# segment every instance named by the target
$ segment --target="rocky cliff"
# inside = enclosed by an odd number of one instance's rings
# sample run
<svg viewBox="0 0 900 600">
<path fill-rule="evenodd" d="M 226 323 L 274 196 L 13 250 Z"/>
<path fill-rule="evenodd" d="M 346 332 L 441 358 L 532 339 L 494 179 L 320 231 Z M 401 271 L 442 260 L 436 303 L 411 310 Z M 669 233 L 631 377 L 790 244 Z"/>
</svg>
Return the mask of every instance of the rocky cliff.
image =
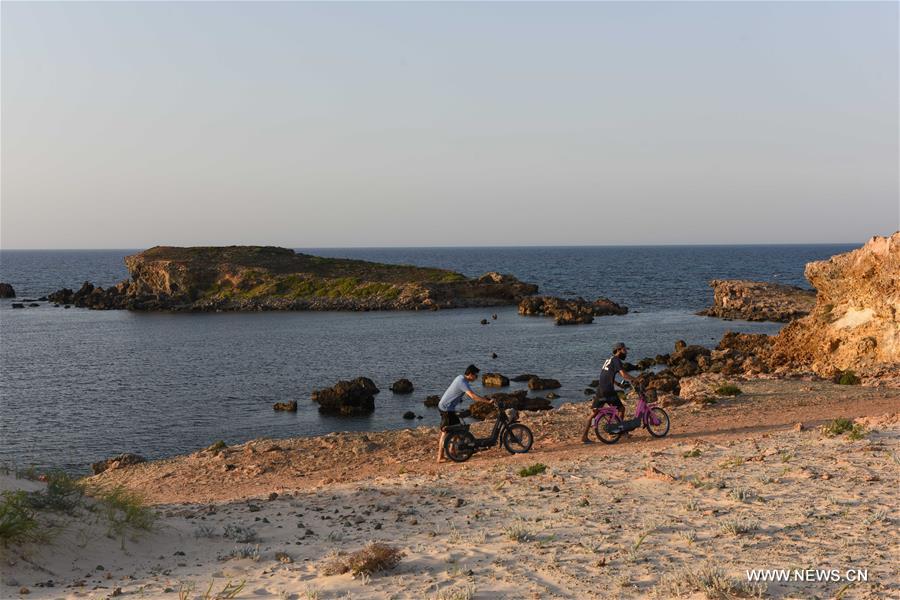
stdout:
<svg viewBox="0 0 900 600">
<path fill-rule="evenodd" d="M 900 372 L 900 231 L 888 237 L 875 236 L 860 249 L 834 256 L 830 259 L 806 264 L 805 276 L 818 291 L 815 305 L 808 317 L 789 323 L 773 340 L 771 360 L 773 365 L 791 365 L 797 368 L 807 368 L 825 377 L 833 376 L 837 371 L 850 370 L 863 377 L 876 377 Z"/>
<path fill-rule="evenodd" d="M 697 314 L 727 319 L 740 319 L 752 321 L 767 321 L 786 322 L 808 315 L 815 303 L 816 292 L 790 285 L 740 280 L 712 280 L 709 285 L 714 290 L 714 301 L 713 306 Z"/>
<path fill-rule="evenodd" d="M 490 272 L 474 280 L 448 270 L 376 263 L 358 260 L 327 258 L 297 253 L 286 248 L 247 246 L 182 248 L 160 246 L 124 258 L 132 279 L 105 290 L 85 284 L 80 291 L 62 290 L 53 295 L 54 301 L 92 308 L 126 308 L 136 310 L 191 310 L 195 311 L 272 310 L 410 310 L 515 304 L 523 297 L 537 292 L 537 286 L 521 282 L 513 276 Z"/>
</svg>

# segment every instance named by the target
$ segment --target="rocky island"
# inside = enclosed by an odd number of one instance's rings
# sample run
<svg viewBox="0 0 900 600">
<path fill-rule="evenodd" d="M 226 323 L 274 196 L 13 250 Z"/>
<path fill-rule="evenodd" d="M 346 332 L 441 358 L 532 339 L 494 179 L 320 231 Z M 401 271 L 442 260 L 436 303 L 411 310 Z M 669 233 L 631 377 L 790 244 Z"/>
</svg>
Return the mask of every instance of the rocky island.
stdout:
<svg viewBox="0 0 900 600">
<path fill-rule="evenodd" d="M 538 286 L 522 282 L 512 276 L 491 272 L 474 279 L 450 270 L 337 258 L 326 258 L 298 253 L 286 248 L 255 246 L 205 247 L 157 247 L 124 258 L 131 278 L 107 289 L 85 283 L 80 290 L 62 289 L 49 296 L 52 302 L 95 309 L 198 311 L 331 310 L 367 311 L 372 310 L 414 310 L 509 305 L 537 292 Z"/>
<path fill-rule="evenodd" d="M 729 319 L 739 319 L 751 321 L 764 321 L 787 322 L 806 316 L 812 309 L 815 303 L 816 291 L 789 285 L 741 280 L 716 280 L 709 283 L 714 292 L 714 306 L 697 313 L 701 315 Z"/>
</svg>

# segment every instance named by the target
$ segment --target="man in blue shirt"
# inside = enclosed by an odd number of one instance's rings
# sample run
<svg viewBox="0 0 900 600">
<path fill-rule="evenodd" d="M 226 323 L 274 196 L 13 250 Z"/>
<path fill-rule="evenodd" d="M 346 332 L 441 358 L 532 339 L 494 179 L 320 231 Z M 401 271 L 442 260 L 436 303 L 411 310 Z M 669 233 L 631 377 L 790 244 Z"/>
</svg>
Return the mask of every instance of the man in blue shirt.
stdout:
<svg viewBox="0 0 900 600">
<path fill-rule="evenodd" d="M 476 380 L 479 370 L 475 365 L 469 365 L 463 374 L 456 377 L 444 393 L 439 402 L 438 407 L 441 417 L 441 434 L 439 443 L 438 462 L 444 462 L 444 444 L 446 436 L 446 428 L 461 423 L 457 409 L 466 396 L 475 401 L 491 402 L 490 400 L 476 394 L 470 387 L 470 383 Z"/>
</svg>

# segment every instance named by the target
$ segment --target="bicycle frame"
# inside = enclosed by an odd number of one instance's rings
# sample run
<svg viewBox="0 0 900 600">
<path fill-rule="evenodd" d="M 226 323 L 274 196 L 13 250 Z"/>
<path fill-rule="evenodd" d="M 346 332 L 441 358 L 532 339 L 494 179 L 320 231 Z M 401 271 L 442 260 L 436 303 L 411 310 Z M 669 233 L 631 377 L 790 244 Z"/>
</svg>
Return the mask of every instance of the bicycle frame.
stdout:
<svg viewBox="0 0 900 600">
<path fill-rule="evenodd" d="M 658 425 L 662 422 L 652 414 L 652 410 L 656 405 L 647 402 L 645 395 L 642 391 L 636 390 L 638 398 L 634 418 L 640 418 L 642 426 L 647 427 L 649 425 L 654 426 Z M 618 421 L 619 417 L 618 410 L 613 406 L 607 404 L 595 410 L 591 423 L 591 427 L 596 427 L 602 417 L 607 416 Z"/>
<path fill-rule="evenodd" d="M 508 424 L 504 408 L 500 408 L 492 428 L 490 435 L 484 438 L 475 437 L 475 444 L 477 449 L 489 448 L 495 445 L 500 445 L 502 441 L 502 435 Z M 469 431 L 471 425 L 461 418 L 461 423 L 447 428 L 447 431 L 452 431 L 455 429 Z"/>
</svg>

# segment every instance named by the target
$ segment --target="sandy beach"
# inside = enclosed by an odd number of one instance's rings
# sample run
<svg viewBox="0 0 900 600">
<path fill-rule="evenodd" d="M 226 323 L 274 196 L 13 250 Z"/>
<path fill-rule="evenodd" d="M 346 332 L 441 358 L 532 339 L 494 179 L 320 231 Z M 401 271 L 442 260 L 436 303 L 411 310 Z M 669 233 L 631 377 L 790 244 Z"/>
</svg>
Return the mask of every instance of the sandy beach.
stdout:
<svg viewBox="0 0 900 600">
<path fill-rule="evenodd" d="M 35 598 L 178 597 L 301 598 L 533 598 L 752 597 L 883 598 L 900 594 L 896 565 L 898 539 L 895 518 L 900 427 L 899 390 L 803 381 L 742 381 L 743 395 L 713 404 L 671 407 L 673 430 L 670 437 L 656 441 L 641 429 L 615 446 L 575 444 L 578 424 L 586 413 L 587 404 L 570 404 L 545 414 L 527 413 L 525 420 L 536 432 L 536 447 L 527 455 L 511 456 L 497 449 L 479 453 L 466 464 L 433 464 L 436 430 L 429 428 L 371 434 L 335 434 L 315 439 L 267 440 L 111 471 L 89 479 L 89 485 L 124 486 L 141 494 L 157 516 L 150 530 L 113 534 L 101 514 L 79 508 L 75 515 L 40 514 L 56 528 L 49 542 L 4 549 L 2 596 Z M 403 552 L 396 568 L 368 575 L 324 575 L 336 554 L 358 550 L 374 540 Z M 808 569 L 866 569 L 868 581 L 747 583 L 746 569 Z M 838 417 L 856 418 L 857 434 L 828 435 L 821 426 Z M 39 489 L 40 483 L 7 476 L 3 488 Z M 521 468 L 541 463 L 547 468 L 534 476 L 520 476 Z"/>
</svg>

